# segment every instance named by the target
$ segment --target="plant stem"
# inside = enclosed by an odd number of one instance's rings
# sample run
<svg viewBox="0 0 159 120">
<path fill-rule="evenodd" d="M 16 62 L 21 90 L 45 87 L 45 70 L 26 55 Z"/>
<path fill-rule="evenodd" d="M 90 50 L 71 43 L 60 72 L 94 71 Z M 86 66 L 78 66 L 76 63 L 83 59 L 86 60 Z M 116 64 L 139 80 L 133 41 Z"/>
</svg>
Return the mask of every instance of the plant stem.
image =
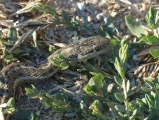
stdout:
<svg viewBox="0 0 159 120">
<path fill-rule="evenodd" d="M 130 115 L 128 107 L 128 93 L 127 89 L 126 85 L 127 87 L 127 82 L 126 78 L 123 78 L 123 88 L 124 96 L 125 100 L 124 101 L 126 109 L 126 112 L 129 119 L 130 117 Z"/>
</svg>

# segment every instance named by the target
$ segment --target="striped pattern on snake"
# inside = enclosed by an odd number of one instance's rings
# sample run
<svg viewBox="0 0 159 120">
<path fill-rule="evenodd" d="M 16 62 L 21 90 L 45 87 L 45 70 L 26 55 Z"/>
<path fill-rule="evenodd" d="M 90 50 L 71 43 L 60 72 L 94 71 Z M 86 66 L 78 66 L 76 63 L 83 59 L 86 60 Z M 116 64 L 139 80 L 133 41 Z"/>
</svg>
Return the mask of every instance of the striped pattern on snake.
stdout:
<svg viewBox="0 0 159 120">
<path fill-rule="evenodd" d="M 56 51 L 51 55 L 48 58 L 43 64 L 35 66 L 25 63 L 14 63 L 6 66 L 1 70 L 0 75 L 0 104 L 1 104 L 7 101 L 9 97 L 14 97 L 14 92 L 17 86 L 21 85 L 25 83 L 32 83 L 48 79 L 53 76 L 53 75 L 59 71 L 59 69 L 54 67 L 51 62 L 51 60 L 59 54 L 61 54 L 70 60 L 74 61 L 75 62 L 79 62 L 84 61 L 97 56 L 104 53 L 108 55 L 112 51 L 111 47 L 110 40 L 106 38 L 98 36 L 94 36 L 92 37 L 86 38 L 75 42 L 67 46 Z"/>
</svg>

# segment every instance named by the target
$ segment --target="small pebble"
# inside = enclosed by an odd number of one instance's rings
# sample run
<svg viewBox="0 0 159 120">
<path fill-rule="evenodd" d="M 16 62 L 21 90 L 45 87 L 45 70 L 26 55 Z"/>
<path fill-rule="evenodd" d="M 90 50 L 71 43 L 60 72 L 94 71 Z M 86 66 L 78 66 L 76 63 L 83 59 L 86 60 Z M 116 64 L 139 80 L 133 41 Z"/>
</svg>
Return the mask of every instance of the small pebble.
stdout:
<svg viewBox="0 0 159 120">
<path fill-rule="evenodd" d="M 83 24 L 85 19 L 84 17 L 81 17 L 80 20 Z"/>
<path fill-rule="evenodd" d="M 88 22 L 91 22 L 92 21 L 92 17 L 90 16 L 87 17 Z"/>
<path fill-rule="evenodd" d="M 84 11 L 86 8 L 84 4 L 84 2 L 81 2 L 77 3 L 77 5 L 80 11 Z"/>
<path fill-rule="evenodd" d="M 101 14 L 97 14 L 96 16 L 97 20 L 102 20 L 102 18 Z"/>
<path fill-rule="evenodd" d="M 77 18 L 75 19 L 80 20 L 80 17 L 78 16 L 75 17 Z"/>
<path fill-rule="evenodd" d="M 106 17 L 104 17 L 103 20 L 105 24 L 107 24 L 108 18 Z"/>
<path fill-rule="evenodd" d="M 119 4 L 115 4 L 114 7 L 114 9 L 120 9 L 120 5 Z"/>
<path fill-rule="evenodd" d="M 117 12 L 113 12 L 115 11 L 111 12 L 110 16 L 114 18 L 115 16 L 116 18 Z"/>
</svg>

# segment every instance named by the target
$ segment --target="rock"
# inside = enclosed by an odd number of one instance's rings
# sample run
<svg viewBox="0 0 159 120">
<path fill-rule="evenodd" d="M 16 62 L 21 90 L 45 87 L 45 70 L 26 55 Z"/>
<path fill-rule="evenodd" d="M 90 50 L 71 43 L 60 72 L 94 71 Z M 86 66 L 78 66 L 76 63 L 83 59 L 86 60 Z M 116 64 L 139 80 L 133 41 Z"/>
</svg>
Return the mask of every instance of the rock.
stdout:
<svg viewBox="0 0 159 120">
<path fill-rule="evenodd" d="M 114 18 L 115 16 L 116 18 L 117 12 L 114 11 L 110 13 L 110 16 Z"/>
</svg>

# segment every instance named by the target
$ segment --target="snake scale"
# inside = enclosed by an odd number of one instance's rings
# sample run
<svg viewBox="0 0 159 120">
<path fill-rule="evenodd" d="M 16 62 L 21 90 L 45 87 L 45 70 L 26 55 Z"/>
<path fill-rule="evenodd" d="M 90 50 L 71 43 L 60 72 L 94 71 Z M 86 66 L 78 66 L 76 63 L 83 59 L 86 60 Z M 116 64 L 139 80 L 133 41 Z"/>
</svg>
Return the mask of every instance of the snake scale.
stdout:
<svg viewBox="0 0 159 120">
<path fill-rule="evenodd" d="M 17 86 L 21 85 L 25 83 L 32 83 L 48 79 L 53 76 L 53 75 L 59 71 L 59 69 L 58 69 L 52 65 L 51 60 L 59 54 L 60 54 L 71 60 L 75 62 L 79 62 L 84 61 L 97 56 L 104 53 L 107 55 L 112 52 L 110 41 L 109 39 L 99 36 L 95 36 L 87 38 L 75 42 L 67 46 L 56 51 L 47 58 L 46 62 L 43 63 L 39 65 L 36 65 L 34 66 L 27 63 L 16 63 L 10 64 L 6 66 L 1 70 L 0 75 L 0 104 L 1 104 L 7 101 L 9 97 L 14 97 L 14 92 Z"/>
</svg>

